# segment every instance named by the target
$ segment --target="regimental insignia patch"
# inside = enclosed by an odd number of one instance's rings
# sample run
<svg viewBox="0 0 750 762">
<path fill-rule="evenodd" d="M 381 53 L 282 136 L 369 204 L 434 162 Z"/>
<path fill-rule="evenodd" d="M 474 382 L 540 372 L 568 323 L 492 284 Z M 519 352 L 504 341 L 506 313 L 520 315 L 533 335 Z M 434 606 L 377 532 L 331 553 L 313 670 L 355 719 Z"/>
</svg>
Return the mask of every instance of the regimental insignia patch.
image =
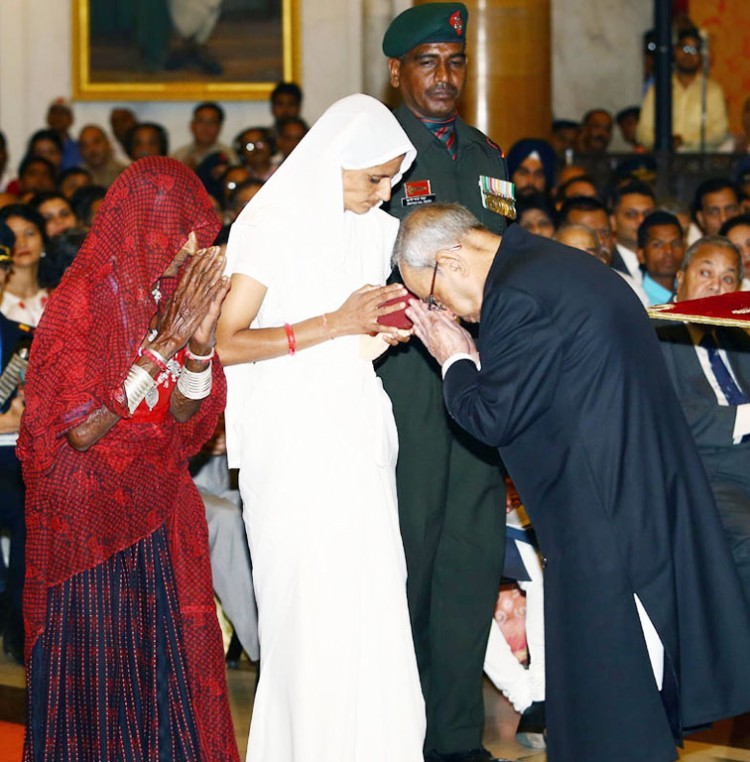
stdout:
<svg viewBox="0 0 750 762">
<path fill-rule="evenodd" d="M 464 29 L 460 11 L 456 11 L 450 16 L 449 21 L 450 24 L 453 28 L 458 36 L 464 35 L 463 34 Z"/>
<path fill-rule="evenodd" d="M 432 193 L 430 180 L 418 180 L 404 183 L 404 187 L 405 197 L 401 200 L 402 206 L 406 207 L 423 205 L 435 202 L 436 196 Z"/>
<path fill-rule="evenodd" d="M 486 176 L 480 175 L 478 180 L 482 204 L 484 208 L 512 220 L 516 219 L 517 214 L 515 200 L 515 188 L 512 182 Z"/>
</svg>

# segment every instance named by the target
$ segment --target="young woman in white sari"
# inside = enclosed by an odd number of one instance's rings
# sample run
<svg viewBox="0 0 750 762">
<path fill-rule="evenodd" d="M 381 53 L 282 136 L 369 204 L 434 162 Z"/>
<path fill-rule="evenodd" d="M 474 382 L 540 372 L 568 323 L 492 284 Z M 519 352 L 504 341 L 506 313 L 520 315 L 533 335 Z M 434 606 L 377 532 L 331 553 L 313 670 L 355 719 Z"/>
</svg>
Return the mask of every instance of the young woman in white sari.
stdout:
<svg viewBox="0 0 750 762">
<path fill-rule="evenodd" d="M 229 234 L 228 259 L 233 281 L 217 334 L 217 347 L 228 375 L 227 442 L 231 467 L 238 467 L 258 604 L 262 670 L 251 722 L 248 759 L 256 762 L 422 762 L 424 710 L 411 636 L 405 588 L 406 570 L 399 529 L 395 485 L 397 438 L 390 402 L 372 368 L 372 359 L 400 336 L 376 319 L 404 305 L 382 306 L 385 301 L 406 294 L 400 285 L 385 286 L 398 222 L 378 208 L 415 157 L 414 147 L 386 107 L 368 96 L 354 95 L 337 102 L 324 113 L 293 153 L 242 212 Z"/>
</svg>

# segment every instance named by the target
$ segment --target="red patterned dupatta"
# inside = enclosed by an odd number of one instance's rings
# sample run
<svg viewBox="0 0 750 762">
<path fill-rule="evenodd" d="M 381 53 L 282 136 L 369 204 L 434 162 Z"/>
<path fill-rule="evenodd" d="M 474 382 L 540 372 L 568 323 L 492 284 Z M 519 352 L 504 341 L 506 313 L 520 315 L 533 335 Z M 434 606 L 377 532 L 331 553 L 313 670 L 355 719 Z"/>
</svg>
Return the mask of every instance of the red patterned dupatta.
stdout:
<svg viewBox="0 0 750 762">
<path fill-rule="evenodd" d="M 226 702 L 226 686 L 212 594 L 204 508 L 188 474 L 186 460 L 210 437 L 225 403 L 225 382 L 220 365 L 214 360 L 212 393 L 189 423 L 177 423 L 170 415 L 164 423 L 140 422 L 128 418 L 123 383 L 157 307 L 151 291 L 193 229 L 202 248 L 211 245 L 219 225 L 208 197 L 194 173 L 174 160 L 151 156 L 133 163 L 112 185 L 84 245 L 51 298 L 35 336 L 26 382 L 26 407 L 18 446 L 27 490 L 27 574 L 24 595 L 27 663 L 45 624 L 48 589 L 111 558 L 163 526 L 167 528 L 183 627 L 188 671 L 201 741 L 207 759 L 236 759 L 236 749 Z M 66 442 L 65 433 L 103 405 L 124 417 L 87 452 L 77 452 Z M 162 299 L 168 299 L 175 289 L 178 278 L 161 280 Z M 220 736 L 229 733 L 225 749 Z"/>
</svg>

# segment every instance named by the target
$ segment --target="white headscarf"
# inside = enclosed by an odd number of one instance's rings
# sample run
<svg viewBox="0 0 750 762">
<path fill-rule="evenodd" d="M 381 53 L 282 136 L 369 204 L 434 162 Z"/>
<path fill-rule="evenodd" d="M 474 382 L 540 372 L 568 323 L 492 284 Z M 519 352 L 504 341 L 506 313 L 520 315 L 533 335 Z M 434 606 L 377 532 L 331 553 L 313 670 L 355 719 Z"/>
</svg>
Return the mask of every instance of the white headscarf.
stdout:
<svg viewBox="0 0 750 762">
<path fill-rule="evenodd" d="M 374 219 L 383 214 L 374 208 L 362 216 L 344 210 L 341 169 L 363 169 L 383 164 L 403 154 L 400 170 L 391 182 L 392 188 L 415 159 L 416 151 L 396 119 L 382 102 L 363 94 L 355 94 L 337 101 L 318 120 L 291 154 L 243 210 L 233 226 L 233 233 L 236 238 L 245 226 L 263 228 L 276 226 L 287 233 L 284 245 L 296 246 L 302 240 L 308 256 L 329 260 L 344 254 L 342 247 L 364 243 L 357 234 L 358 227 L 364 235 Z M 234 271 L 236 249 L 231 238 L 228 253 L 230 271 Z"/>
<path fill-rule="evenodd" d="M 390 256 L 399 221 L 375 206 L 363 215 L 344 210 L 342 170 L 375 167 L 403 155 L 400 171 L 391 181 L 394 185 L 416 157 L 416 151 L 393 115 L 384 105 L 369 96 L 358 94 L 339 100 L 327 110 L 282 165 L 243 210 L 232 227 L 227 251 L 228 271 L 248 275 L 268 288 L 252 327 L 264 328 L 296 322 L 337 309 L 357 287 L 384 283 L 390 270 Z M 288 388 L 287 407 L 303 403 L 297 384 L 304 384 L 309 396 L 314 395 L 320 408 L 322 399 L 331 397 L 331 414 L 346 417 L 336 425 L 351 430 L 347 436 L 356 441 L 360 429 L 369 431 L 366 447 L 377 448 L 378 438 L 358 420 L 374 407 L 380 409 L 371 364 L 361 360 L 360 337 L 348 336 L 272 360 L 228 367 L 227 443 L 231 467 L 238 467 L 241 435 L 247 425 L 258 426 L 269 396 Z M 334 405 L 338 395 L 360 394 L 356 404 Z"/>
</svg>

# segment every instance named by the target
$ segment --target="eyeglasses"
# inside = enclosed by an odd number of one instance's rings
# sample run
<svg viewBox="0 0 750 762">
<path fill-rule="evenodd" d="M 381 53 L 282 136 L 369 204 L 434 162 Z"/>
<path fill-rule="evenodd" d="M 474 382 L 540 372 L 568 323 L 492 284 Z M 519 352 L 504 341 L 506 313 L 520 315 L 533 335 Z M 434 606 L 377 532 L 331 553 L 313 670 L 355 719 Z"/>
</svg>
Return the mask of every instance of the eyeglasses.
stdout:
<svg viewBox="0 0 750 762">
<path fill-rule="evenodd" d="M 248 142 L 244 145 L 244 149 L 250 152 L 255 151 L 253 150 L 261 149 L 265 148 L 268 144 L 264 141 L 256 141 L 254 142 Z"/>
<path fill-rule="evenodd" d="M 434 294 L 436 279 L 438 268 L 437 258 L 433 270 L 430 292 L 426 299 L 424 300 L 429 310 L 434 311 L 441 310 L 445 310 L 444 306 L 438 302 Z M 458 250 L 462 247 L 462 244 L 457 244 L 443 250 L 447 252 L 454 252 Z"/>
<path fill-rule="evenodd" d="M 683 45 L 680 49 L 684 54 L 691 55 L 697 55 L 699 52 L 699 48 L 693 45 Z"/>
<path fill-rule="evenodd" d="M 429 310 L 433 311 L 442 310 L 443 308 L 434 296 L 434 292 L 438 267 L 438 263 L 436 260 L 433 270 L 433 274 L 431 284 L 431 288 L 428 296 L 425 301 Z"/>
</svg>

